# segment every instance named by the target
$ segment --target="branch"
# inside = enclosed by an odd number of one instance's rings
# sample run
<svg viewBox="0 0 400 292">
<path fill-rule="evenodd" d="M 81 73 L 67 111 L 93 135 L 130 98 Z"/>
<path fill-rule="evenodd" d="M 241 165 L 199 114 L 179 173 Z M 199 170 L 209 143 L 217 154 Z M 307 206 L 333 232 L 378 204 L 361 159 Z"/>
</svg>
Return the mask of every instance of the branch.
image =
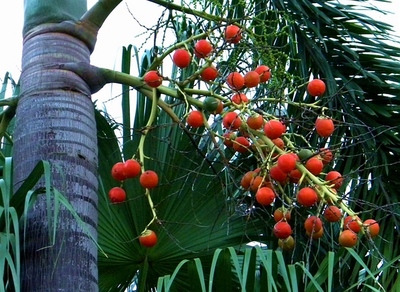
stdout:
<svg viewBox="0 0 400 292">
<path fill-rule="evenodd" d="M 231 23 L 232 22 L 238 21 L 241 19 L 229 19 L 206 13 L 203 11 L 199 11 L 169 2 L 164 0 L 147 0 L 150 2 L 157 4 L 166 8 L 170 10 L 174 10 L 182 12 L 191 15 L 199 17 L 204 19 L 213 21 L 218 22 L 227 22 Z"/>
<path fill-rule="evenodd" d="M 111 13 L 122 1 L 123 0 L 99 0 L 96 4 L 81 17 L 80 22 L 87 25 L 92 27 L 96 30 L 96 34 L 103 24 L 104 22 Z"/>
<path fill-rule="evenodd" d="M 55 65 L 52 65 L 52 68 L 57 68 L 71 71 L 76 74 L 84 80 L 90 88 L 92 94 L 97 92 L 105 85 L 109 83 L 114 83 L 128 85 L 150 98 L 152 97 L 152 88 L 148 86 L 144 83 L 143 78 L 134 76 L 124 73 L 104 68 L 97 67 L 84 62 L 75 62 L 73 63 L 67 63 Z M 160 86 L 155 89 L 160 93 L 186 102 L 202 109 L 204 103 L 192 97 L 191 93 L 197 94 L 200 92 L 204 95 L 213 95 L 212 92 L 203 90 L 197 91 L 190 88 L 183 88 L 177 89 L 165 86 Z"/>
</svg>

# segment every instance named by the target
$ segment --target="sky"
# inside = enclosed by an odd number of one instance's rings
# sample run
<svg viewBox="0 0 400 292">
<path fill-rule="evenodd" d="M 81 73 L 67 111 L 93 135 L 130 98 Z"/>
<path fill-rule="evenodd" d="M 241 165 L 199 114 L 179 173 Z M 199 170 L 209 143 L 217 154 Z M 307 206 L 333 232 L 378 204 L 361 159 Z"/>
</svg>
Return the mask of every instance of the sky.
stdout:
<svg viewBox="0 0 400 292">
<path fill-rule="evenodd" d="M 157 5 L 148 2 L 144 0 L 126 0 L 121 3 L 113 12 L 104 24 L 99 33 L 95 50 L 91 57 L 91 63 L 96 66 L 120 70 L 120 60 L 123 46 L 134 44 L 140 45 L 142 42 L 139 35 L 143 28 L 138 25 L 138 22 L 149 27 L 155 24 L 160 14 L 155 11 L 161 11 Z M 14 0 L 12 1 L 0 1 L 0 34 L 1 38 L 0 61 L 0 81 L 1 83 L 6 71 L 10 72 L 14 79 L 18 80 L 21 69 L 22 35 L 23 15 L 23 0 Z M 392 25 L 398 37 L 400 37 L 400 6 L 397 2 L 400 0 L 393 0 L 394 3 L 390 3 L 380 4 L 379 8 L 385 11 L 390 11 L 389 14 L 383 15 L 369 11 L 373 17 Z M 120 91 L 120 85 L 109 85 L 93 96 L 93 100 L 106 101 L 118 95 Z M 92 6 L 97 0 L 88 0 L 88 7 Z M 359 12 L 366 13 L 364 10 Z"/>
</svg>

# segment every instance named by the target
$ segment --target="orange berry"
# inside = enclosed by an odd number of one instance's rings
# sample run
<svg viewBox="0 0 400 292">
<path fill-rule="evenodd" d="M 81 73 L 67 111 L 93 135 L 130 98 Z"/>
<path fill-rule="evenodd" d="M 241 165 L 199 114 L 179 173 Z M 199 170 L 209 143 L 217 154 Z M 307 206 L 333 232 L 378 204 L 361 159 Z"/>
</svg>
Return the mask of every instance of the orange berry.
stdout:
<svg viewBox="0 0 400 292">
<path fill-rule="evenodd" d="M 244 78 L 239 72 L 233 72 L 229 74 L 226 80 L 228 86 L 234 90 L 239 90 L 243 88 L 245 83 Z"/>
<path fill-rule="evenodd" d="M 244 153 L 248 152 L 250 145 L 250 143 L 248 139 L 242 136 L 240 136 L 236 138 L 233 144 L 233 149 L 238 152 L 240 153 Z"/>
<path fill-rule="evenodd" d="M 273 215 L 275 222 L 278 222 L 284 219 L 286 221 L 290 221 L 291 217 L 291 211 L 287 209 L 283 209 L 281 206 L 274 211 Z"/>
<path fill-rule="evenodd" d="M 313 189 L 309 187 L 305 187 L 301 189 L 300 189 L 298 193 L 297 194 L 297 199 L 298 203 L 302 205 L 302 206 L 309 207 L 313 206 L 317 201 L 318 200 L 318 196 L 314 189 Z"/>
<path fill-rule="evenodd" d="M 240 183 L 242 187 L 246 190 L 248 190 L 250 187 L 251 182 L 254 176 L 256 176 L 256 172 L 254 171 L 247 171 L 243 176 Z"/>
<path fill-rule="evenodd" d="M 356 233 L 358 233 L 361 229 L 360 223 L 358 223 L 362 221 L 360 219 L 357 215 L 354 219 L 352 216 L 346 216 L 344 219 L 343 229 L 346 230 L 350 230 Z"/>
<path fill-rule="evenodd" d="M 251 191 L 256 192 L 260 187 L 264 186 L 266 182 L 264 178 L 265 177 L 260 176 L 256 175 L 258 176 L 254 176 L 250 183 L 250 190 L 253 190 Z"/>
<path fill-rule="evenodd" d="M 203 126 L 204 123 L 203 116 L 202 112 L 197 110 L 192 110 L 188 115 L 186 120 L 188 125 L 194 128 L 197 128 Z"/>
<path fill-rule="evenodd" d="M 357 243 L 358 239 L 357 234 L 350 230 L 345 230 L 340 233 L 338 241 L 339 241 L 339 244 L 345 247 L 354 247 Z"/>
<path fill-rule="evenodd" d="M 263 83 L 269 80 L 271 76 L 271 72 L 269 67 L 264 65 L 260 65 L 254 70 L 259 74 L 260 78 L 260 83 Z"/>
<path fill-rule="evenodd" d="M 157 173 L 151 170 L 147 170 L 140 175 L 139 181 L 142 187 L 150 189 L 155 188 L 158 184 L 158 177 Z"/>
<path fill-rule="evenodd" d="M 257 86 L 260 82 L 260 74 L 255 71 L 249 71 L 244 75 L 244 79 L 245 85 L 247 88 L 252 88 Z"/>
<path fill-rule="evenodd" d="M 334 124 L 331 118 L 317 118 L 316 123 L 315 121 L 315 126 L 317 134 L 322 137 L 329 137 L 333 132 L 335 128 L 334 129 Z"/>
<path fill-rule="evenodd" d="M 321 96 L 325 93 L 326 87 L 325 82 L 320 79 L 314 79 L 308 83 L 307 88 L 308 93 L 313 96 Z"/>
<path fill-rule="evenodd" d="M 284 141 L 280 138 L 274 138 L 276 139 L 272 139 L 272 142 L 279 148 L 283 150 L 285 146 L 285 145 Z"/>
<path fill-rule="evenodd" d="M 297 183 L 301 180 L 299 179 L 303 176 L 302 175 L 301 171 L 297 169 L 293 169 L 289 174 L 289 178 L 290 182 L 298 184 Z"/>
<path fill-rule="evenodd" d="M 319 231 L 315 232 L 316 231 L 312 232 L 306 231 L 306 235 L 313 239 L 318 239 L 322 237 L 324 232 L 324 228 L 322 227 Z"/>
<path fill-rule="evenodd" d="M 368 219 L 363 222 L 363 226 L 365 229 L 365 234 L 371 238 L 372 238 L 376 237 L 379 233 L 380 227 L 378 223 L 378 222 L 373 219 Z"/>
<path fill-rule="evenodd" d="M 208 56 L 212 51 L 213 48 L 209 41 L 203 39 L 198 41 L 197 41 L 194 47 L 194 54 L 199 58 L 204 58 Z"/>
<path fill-rule="evenodd" d="M 322 227 L 322 220 L 318 217 L 314 215 L 309 217 L 305 220 L 304 225 L 305 230 L 309 232 L 310 234 L 313 232 L 318 232 Z"/>
<path fill-rule="evenodd" d="M 247 96 L 243 93 L 237 93 L 233 95 L 231 99 L 233 103 L 234 103 L 239 105 L 243 103 L 245 104 L 249 102 L 247 101 L 249 101 Z"/>
<path fill-rule="evenodd" d="M 218 99 L 218 104 L 217 109 L 212 113 L 215 114 L 221 114 L 221 113 L 223 110 L 224 104 L 219 100 Z"/>
<path fill-rule="evenodd" d="M 174 51 L 173 58 L 172 58 L 175 65 L 180 68 L 185 68 L 189 66 L 191 62 L 191 56 L 189 52 L 185 49 L 178 49 Z"/>
<path fill-rule="evenodd" d="M 257 130 L 261 128 L 264 122 L 263 116 L 258 114 L 256 114 L 248 117 L 246 122 L 247 122 L 248 127 L 252 129 Z"/>
<path fill-rule="evenodd" d="M 341 209 L 340 209 L 336 206 L 332 205 L 328 205 L 324 211 L 324 213 L 323 214 L 325 219 L 329 222 L 337 222 L 342 218 L 342 214 Z"/>
<path fill-rule="evenodd" d="M 241 30 L 238 26 L 234 25 L 228 25 L 225 30 L 225 39 L 228 43 L 232 43 L 234 44 L 238 43 L 241 39 Z"/>
</svg>

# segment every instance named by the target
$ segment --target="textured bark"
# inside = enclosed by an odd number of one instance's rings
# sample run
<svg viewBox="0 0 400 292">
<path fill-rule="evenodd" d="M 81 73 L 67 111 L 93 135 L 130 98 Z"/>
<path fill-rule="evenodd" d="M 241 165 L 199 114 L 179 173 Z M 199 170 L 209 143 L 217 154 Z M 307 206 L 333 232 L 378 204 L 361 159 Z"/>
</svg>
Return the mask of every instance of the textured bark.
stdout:
<svg viewBox="0 0 400 292">
<path fill-rule="evenodd" d="M 82 79 L 70 71 L 58 69 L 57 65 L 68 62 L 82 62 L 89 63 L 90 52 L 84 43 L 69 35 L 55 32 L 42 34 L 37 32 L 32 36 L 26 36 L 24 41 L 21 82 L 22 95 L 17 108 L 14 141 L 14 175 L 16 187 L 25 179 L 39 160 L 48 160 L 52 166 L 52 185 L 67 197 L 81 218 L 87 223 L 87 227 L 95 239 L 97 236 L 97 148 L 96 127 L 94 117 L 94 108 L 90 98 L 90 89 Z M 48 212 L 45 195 L 41 195 L 34 206 L 29 212 L 27 220 L 27 227 L 24 231 L 22 262 L 22 291 L 98 291 L 97 247 L 68 211 L 62 208 L 58 216 L 54 246 L 52 240 L 53 225 L 48 223 Z"/>
</svg>

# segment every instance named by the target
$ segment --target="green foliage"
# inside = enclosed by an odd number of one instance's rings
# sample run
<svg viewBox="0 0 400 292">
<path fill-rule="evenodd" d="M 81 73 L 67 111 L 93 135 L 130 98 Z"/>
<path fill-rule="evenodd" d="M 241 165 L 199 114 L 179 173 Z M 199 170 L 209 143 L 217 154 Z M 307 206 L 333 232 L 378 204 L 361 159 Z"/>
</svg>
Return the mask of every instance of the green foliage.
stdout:
<svg viewBox="0 0 400 292">
<path fill-rule="evenodd" d="M 2 282 L 0 286 L 0 291 L 21 291 L 21 274 L 20 276 L 21 262 L 20 255 L 24 237 L 25 216 L 38 196 L 45 194 L 47 201 L 55 200 L 54 207 L 47 210 L 49 226 L 53 226 L 48 238 L 55 238 L 55 237 L 59 208 L 64 207 L 71 212 L 77 221 L 90 236 L 91 236 L 83 221 L 77 216 L 76 212 L 72 206 L 58 190 L 51 188 L 50 165 L 44 161 L 39 162 L 19 188 L 14 193 L 12 159 L 7 156 L 2 164 L 2 177 L 0 181 L 0 273 L 2 276 Z M 44 179 L 45 188 L 34 189 L 38 181 Z"/>
<path fill-rule="evenodd" d="M 233 291 L 310 291 L 351 291 L 365 288 L 369 291 L 382 291 L 383 286 L 374 278 L 400 259 L 400 255 L 387 263 L 383 263 L 381 267 L 375 267 L 372 271 L 367 267 L 362 259 L 353 249 L 343 249 L 339 255 L 329 252 L 325 257 L 316 273 L 311 273 L 305 263 L 299 262 L 292 264 L 287 263 L 281 251 L 275 251 L 257 246 L 255 247 L 248 247 L 241 252 L 231 247 L 223 249 L 219 248 L 215 250 L 212 261 L 209 282 L 205 282 L 202 262 L 200 258 L 195 258 L 191 260 L 183 260 L 175 269 L 171 275 L 160 277 L 157 286 L 157 291 L 176 291 L 179 276 L 184 277 L 190 283 L 191 291 L 218 291 L 222 290 Z M 342 254 L 352 257 L 360 266 L 360 270 L 354 270 L 360 275 L 354 284 L 346 287 L 340 279 L 342 266 L 340 258 Z"/>
</svg>

